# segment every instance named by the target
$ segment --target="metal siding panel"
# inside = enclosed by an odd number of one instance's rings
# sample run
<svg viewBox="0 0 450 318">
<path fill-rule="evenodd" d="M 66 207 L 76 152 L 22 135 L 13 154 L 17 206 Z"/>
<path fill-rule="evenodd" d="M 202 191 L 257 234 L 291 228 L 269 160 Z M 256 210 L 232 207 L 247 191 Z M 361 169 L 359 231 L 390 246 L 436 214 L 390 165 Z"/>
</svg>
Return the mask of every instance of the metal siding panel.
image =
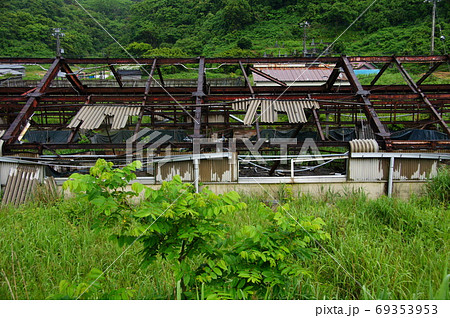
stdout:
<svg viewBox="0 0 450 318">
<path fill-rule="evenodd" d="M 228 158 L 223 158 L 221 159 L 210 159 L 200 160 L 200 180 L 203 182 L 230 182 L 232 179 L 230 167 Z"/>
<path fill-rule="evenodd" d="M 348 164 L 348 176 L 350 180 L 359 181 L 369 181 L 386 180 L 387 178 L 389 166 L 389 160 L 383 159 L 379 159 L 375 158 L 373 159 L 349 159 Z"/>
<path fill-rule="evenodd" d="M 158 164 L 157 167 L 157 173 L 156 177 L 158 182 L 164 181 L 168 181 L 172 180 L 175 175 L 179 175 L 183 181 L 188 182 L 194 182 L 194 169 L 192 161 L 181 161 L 179 162 L 172 162 L 166 163 L 162 165 Z"/>
<path fill-rule="evenodd" d="M 435 175 L 437 171 L 437 160 L 417 159 L 395 159 L 394 164 L 394 169 L 393 180 L 427 180 L 431 176 Z"/>
</svg>

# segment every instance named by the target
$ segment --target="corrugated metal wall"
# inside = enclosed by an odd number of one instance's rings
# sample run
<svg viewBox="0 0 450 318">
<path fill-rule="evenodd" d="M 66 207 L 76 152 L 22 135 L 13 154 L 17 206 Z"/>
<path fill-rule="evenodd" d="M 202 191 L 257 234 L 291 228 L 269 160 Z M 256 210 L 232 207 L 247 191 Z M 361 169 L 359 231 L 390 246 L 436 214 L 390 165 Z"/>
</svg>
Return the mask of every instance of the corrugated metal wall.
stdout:
<svg viewBox="0 0 450 318">
<path fill-rule="evenodd" d="M 21 165 L 16 168 L 12 168 L 10 171 L 4 192 L 2 200 L 3 205 L 9 204 L 18 205 L 28 200 L 34 188 L 38 183 L 40 178 L 42 177 L 42 173 L 40 167 L 34 166 L 25 166 Z"/>
<path fill-rule="evenodd" d="M 39 181 L 42 182 L 44 174 L 44 170 L 43 166 L 39 166 L 25 165 L 17 163 L 7 162 L 0 162 L 0 184 L 1 186 L 5 186 L 8 180 L 8 178 L 10 174 L 10 172 L 16 170 L 19 166 L 24 167 L 34 167 L 38 169 L 39 169 Z"/>
<path fill-rule="evenodd" d="M 347 171 L 348 179 L 354 181 L 370 181 L 387 180 L 389 171 L 389 159 L 365 158 L 352 158 L 348 160 L 348 169 Z M 394 167 L 393 180 L 425 180 L 436 175 L 438 161 L 429 159 L 410 159 L 396 158 L 394 162 Z"/>
<path fill-rule="evenodd" d="M 200 160 L 199 172 L 200 174 L 200 182 L 236 182 L 238 174 L 237 161 L 236 155 L 234 154 L 232 159 L 225 158 L 209 159 L 204 159 Z M 183 181 L 190 182 L 194 182 L 194 166 L 192 160 L 188 161 L 182 161 L 163 163 L 165 164 L 157 163 L 156 172 L 156 181 L 159 182 L 172 180 L 175 175 L 180 175 Z"/>
<path fill-rule="evenodd" d="M 414 159 L 395 159 L 394 163 L 394 167 L 393 180 L 426 180 L 427 178 L 435 176 L 437 174 L 438 160 Z"/>
</svg>

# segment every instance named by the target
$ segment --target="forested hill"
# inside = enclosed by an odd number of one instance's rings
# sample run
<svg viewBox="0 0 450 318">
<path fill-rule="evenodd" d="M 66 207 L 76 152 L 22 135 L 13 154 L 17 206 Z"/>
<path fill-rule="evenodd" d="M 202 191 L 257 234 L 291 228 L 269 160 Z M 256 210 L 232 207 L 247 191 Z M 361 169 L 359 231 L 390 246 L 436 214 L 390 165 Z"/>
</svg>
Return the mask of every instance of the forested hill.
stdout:
<svg viewBox="0 0 450 318">
<path fill-rule="evenodd" d="M 310 26 L 306 29 L 308 49 L 320 50 L 335 39 L 374 0 L 150 0 L 78 0 L 112 35 L 136 57 L 151 56 L 254 56 L 266 54 L 283 55 L 302 54 L 304 29 L 298 24 L 307 20 Z M 50 57 L 55 55 L 55 39 L 52 35 L 52 29 L 56 27 L 64 28 L 63 48 L 67 57 L 119 57 L 125 54 L 98 24 L 72 0 L 0 0 L 0 57 Z M 339 40 L 333 49 L 334 53 L 367 55 L 394 54 L 430 54 L 431 18 L 432 4 L 421 0 L 378 0 Z M 450 1 L 444 0 L 437 3 L 436 36 L 436 54 L 447 53 L 450 41 Z M 447 36 L 446 41 L 440 36 Z"/>
</svg>

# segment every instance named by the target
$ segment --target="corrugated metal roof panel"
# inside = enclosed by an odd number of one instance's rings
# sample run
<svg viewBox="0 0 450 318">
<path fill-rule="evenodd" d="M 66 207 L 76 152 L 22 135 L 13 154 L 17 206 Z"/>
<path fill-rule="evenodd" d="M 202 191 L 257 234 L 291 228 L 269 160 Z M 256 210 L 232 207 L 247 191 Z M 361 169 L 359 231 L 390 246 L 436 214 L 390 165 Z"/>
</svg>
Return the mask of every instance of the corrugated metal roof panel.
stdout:
<svg viewBox="0 0 450 318">
<path fill-rule="evenodd" d="M 304 110 L 305 109 L 319 108 L 319 103 L 314 100 L 268 100 L 249 99 L 245 100 L 238 100 L 232 103 L 232 108 L 235 110 L 246 110 L 245 105 L 248 105 L 247 113 L 244 119 L 244 125 L 252 125 L 259 103 L 261 106 L 261 116 L 260 121 L 266 123 L 273 123 L 277 121 L 278 117 L 278 112 L 282 112 L 287 113 L 289 123 L 305 123 L 307 120 Z"/>
<path fill-rule="evenodd" d="M 247 110 L 249 102 L 249 99 L 238 99 L 232 103 L 232 109 L 235 110 Z"/>
<path fill-rule="evenodd" d="M 257 109 L 260 104 L 261 101 L 259 100 L 250 100 L 249 106 L 248 107 L 247 112 L 244 118 L 244 124 L 246 125 L 250 125 L 253 123 Z"/>
<path fill-rule="evenodd" d="M 268 123 L 272 123 L 276 121 L 277 119 L 277 113 L 274 108 L 274 103 L 275 105 L 276 101 L 268 100 L 263 100 L 261 103 L 261 122 Z"/>
<path fill-rule="evenodd" d="M 37 183 L 39 179 L 42 175 L 42 167 L 24 166 L 20 166 L 16 168 L 11 168 L 8 179 L 5 189 L 2 201 L 3 205 L 9 204 L 18 205 L 25 202 L 29 197 Z"/>
<path fill-rule="evenodd" d="M 80 110 L 74 117 L 68 126 L 68 128 L 74 128 L 78 126 L 81 121 L 82 123 L 80 127 L 82 129 L 98 129 L 108 116 L 112 119 L 108 123 L 110 123 L 113 130 L 120 129 L 125 127 L 129 116 L 137 116 L 140 112 L 141 107 L 119 106 L 120 105 L 108 106 L 94 106 L 91 105 L 87 106 L 83 106 Z"/>
</svg>

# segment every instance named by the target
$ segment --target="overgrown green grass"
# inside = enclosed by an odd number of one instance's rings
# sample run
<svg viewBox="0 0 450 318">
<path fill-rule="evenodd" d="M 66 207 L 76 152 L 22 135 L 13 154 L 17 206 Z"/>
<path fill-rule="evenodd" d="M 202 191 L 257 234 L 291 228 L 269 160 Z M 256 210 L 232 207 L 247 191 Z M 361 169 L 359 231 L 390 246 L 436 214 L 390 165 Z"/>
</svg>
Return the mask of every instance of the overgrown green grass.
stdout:
<svg viewBox="0 0 450 318">
<path fill-rule="evenodd" d="M 331 234 L 331 241 L 319 246 L 319 253 L 310 261 L 302 264 L 310 273 L 294 281 L 287 281 L 284 291 L 269 297 L 275 299 L 421 299 L 448 298 L 448 280 L 441 282 L 448 273 L 450 254 L 448 190 L 450 178 L 448 170 L 442 170 L 439 175 L 428 187 L 428 194 L 422 197 L 413 197 L 407 201 L 383 197 L 372 201 L 362 193 L 322 193 L 319 200 L 311 196 L 292 193 L 288 185 L 279 189 L 276 199 L 280 202 L 290 202 L 296 214 L 319 216 L 326 222 L 325 230 Z M 3 208 L 0 213 L 0 299 L 44 299 L 57 292 L 61 279 L 80 283 L 92 267 L 104 270 L 117 259 L 106 274 L 105 290 L 124 288 L 133 289 L 135 299 L 176 299 L 176 281 L 167 263 L 161 259 L 148 268 L 141 268 L 138 243 L 119 258 L 124 249 L 109 239 L 111 233 L 108 229 L 92 230 L 96 215 L 87 204 L 73 199 L 67 199 L 46 205 L 35 203 L 17 208 Z M 267 196 L 245 196 L 248 209 L 227 215 L 225 220 L 231 225 L 230 236 L 245 225 L 253 225 L 263 222 L 255 207 L 263 200 L 270 205 L 275 203 Z"/>
</svg>

